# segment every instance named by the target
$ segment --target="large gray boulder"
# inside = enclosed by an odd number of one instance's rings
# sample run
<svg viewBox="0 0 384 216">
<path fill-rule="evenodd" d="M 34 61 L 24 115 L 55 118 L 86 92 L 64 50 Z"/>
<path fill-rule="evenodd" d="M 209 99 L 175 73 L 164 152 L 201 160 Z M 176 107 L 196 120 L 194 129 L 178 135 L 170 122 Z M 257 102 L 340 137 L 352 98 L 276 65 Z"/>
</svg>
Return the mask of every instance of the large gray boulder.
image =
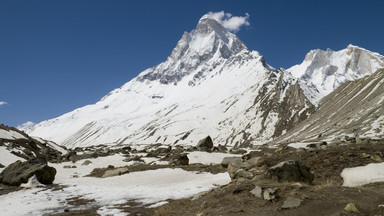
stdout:
<svg viewBox="0 0 384 216">
<path fill-rule="evenodd" d="M 0 174 L 0 183 L 7 185 L 15 186 L 19 186 L 23 183 L 27 183 L 30 177 L 35 175 L 38 181 L 43 184 L 50 184 L 54 181 L 56 173 L 56 169 L 47 165 L 47 161 L 43 158 L 36 158 L 24 162 L 18 161 L 15 162 L 6 167 Z"/>
<path fill-rule="evenodd" d="M 207 136 L 207 137 L 203 139 L 198 142 L 197 147 L 199 151 L 205 151 L 209 152 L 212 151 L 213 147 L 213 142 L 210 136 Z"/>
<path fill-rule="evenodd" d="M 278 164 L 274 166 L 267 170 L 266 177 L 281 182 L 304 182 L 310 184 L 312 183 L 314 177 L 309 168 L 304 165 L 300 162 L 291 160 L 292 161 L 285 161 Z"/>
</svg>

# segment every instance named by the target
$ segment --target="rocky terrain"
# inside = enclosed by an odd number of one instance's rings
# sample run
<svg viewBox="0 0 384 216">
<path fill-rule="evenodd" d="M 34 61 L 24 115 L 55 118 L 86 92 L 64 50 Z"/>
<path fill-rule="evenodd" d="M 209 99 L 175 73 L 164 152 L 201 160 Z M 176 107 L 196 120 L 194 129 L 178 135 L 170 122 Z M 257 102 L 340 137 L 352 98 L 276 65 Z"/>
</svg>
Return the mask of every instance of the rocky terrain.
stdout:
<svg viewBox="0 0 384 216">
<path fill-rule="evenodd" d="M 203 16 L 194 30 L 184 34 L 166 61 L 142 72 L 139 76 L 105 96 L 100 101 L 38 124 L 27 123 L 17 128 L 0 125 L 0 215 L 197 215 L 384 215 L 384 69 L 384 56 L 352 45 L 340 51 L 314 50 L 309 52 L 302 64 L 286 69 L 276 69 L 267 64 L 260 53 L 248 50 L 238 37 L 207 16 Z"/>
</svg>

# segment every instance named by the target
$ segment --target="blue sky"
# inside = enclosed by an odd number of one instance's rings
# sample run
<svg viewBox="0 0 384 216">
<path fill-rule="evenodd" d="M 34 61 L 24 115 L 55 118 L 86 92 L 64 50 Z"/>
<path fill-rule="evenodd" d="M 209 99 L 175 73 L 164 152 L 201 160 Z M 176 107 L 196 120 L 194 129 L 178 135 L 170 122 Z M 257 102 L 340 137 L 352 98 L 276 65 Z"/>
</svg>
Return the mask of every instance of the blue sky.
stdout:
<svg viewBox="0 0 384 216">
<path fill-rule="evenodd" d="M 244 26 L 236 33 L 249 49 L 259 51 L 271 66 L 287 68 L 301 62 L 308 51 L 315 48 L 339 50 L 344 48 L 349 44 L 354 44 L 379 53 L 384 54 L 384 45 L 383 41 L 384 1 L 343 0 L 333 1 L 288 0 L 242 1 L 199 1 L 165 1 L 155 0 L 151 1 L 93 0 L 33 0 L 0 0 L 0 123 L 12 126 L 16 126 L 27 121 L 37 122 L 56 117 L 79 107 L 96 102 L 110 91 L 119 87 L 133 78 L 145 69 L 158 64 L 167 58 L 185 30 L 190 32 L 196 25 L 200 17 L 209 12 L 225 11 L 236 16 L 244 16 L 249 13 L 249 26 Z"/>
</svg>

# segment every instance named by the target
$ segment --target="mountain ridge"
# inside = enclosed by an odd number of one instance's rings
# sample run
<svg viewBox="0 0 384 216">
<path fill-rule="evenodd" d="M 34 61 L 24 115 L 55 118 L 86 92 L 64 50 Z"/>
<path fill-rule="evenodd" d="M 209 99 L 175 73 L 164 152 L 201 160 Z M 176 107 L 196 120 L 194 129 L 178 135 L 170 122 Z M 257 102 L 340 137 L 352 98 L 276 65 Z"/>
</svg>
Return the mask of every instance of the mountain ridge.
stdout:
<svg viewBox="0 0 384 216">
<path fill-rule="evenodd" d="M 23 129 L 35 136 L 40 136 L 69 147 L 86 146 L 100 144 L 118 145 L 163 143 L 169 145 L 195 145 L 197 141 L 209 135 L 219 144 L 231 146 L 247 146 L 267 143 L 286 133 L 316 111 L 316 101 L 326 96 L 319 91 L 321 85 L 312 85 L 316 79 L 312 75 L 317 73 L 327 78 L 329 74 L 327 68 L 332 68 L 330 57 L 351 50 L 350 56 L 358 56 L 361 61 L 350 60 L 357 70 L 364 67 L 367 58 L 373 56 L 376 60 L 368 62 L 370 66 L 384 65 L 384 57 L 380 55 L 355 46 L 350 46 L 338 53 L 331 50 L 326 51 L 316 50 L 309 53 L 301 65 L 286 69 L 275 69 L 266 63 L 263 56 L 256 51 L 249 51 L 237 36 L 229 32 L 215 20 L 203 17 L 191 33 L 184 33 L 169 57 L 163 63 L 143 71 L 136 77 L 119 88 L 112 91 L 95 104 L 82 107 L 57 118 L 44 121 L 36 125 L 28 124 Z M 362 76 L 350 77 L 350 81 L 372 73 L 363 71 Z M 333 85 L 331 92 L 339 86 Z M 333 74 L 342 74 L 335 70 Z M 345 67 L 338 65 L 337 69 Z M 342 77 L 342 81 L 348 80 Z"/>
</svg>

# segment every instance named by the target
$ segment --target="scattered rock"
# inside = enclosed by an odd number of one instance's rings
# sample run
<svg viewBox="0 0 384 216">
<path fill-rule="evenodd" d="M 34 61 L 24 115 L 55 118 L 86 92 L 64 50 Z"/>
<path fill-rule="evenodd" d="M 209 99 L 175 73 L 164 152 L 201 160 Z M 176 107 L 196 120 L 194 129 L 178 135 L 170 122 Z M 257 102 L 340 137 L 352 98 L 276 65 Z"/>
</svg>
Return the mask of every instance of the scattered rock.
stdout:
<svg viewBox="0 0 384 216">
<path fill-rule="evenodd" d="M 15 186 L 19 186 L 23 183 L 27 183 L 29 178 L 35 175 L 38 181 L 43 184 L 50 184 L 54 181 L 56 173 L 56 169 L 47 165 L 47 161 L 43 158 L 36 158 L 24 162 L 18 161 L 15 162 L 6 167 L 0 174 L 0 182 L 7 185 Z"/>
<path fill-rule="evenodd" d="M 301 199 L 292 197 L 288 197 L 284 202 L 282 206 L 283 209 L 290 209 L 299 207 L 301 205 L 302 201 Z"/>
<path fill-rule="evenodd" d="M 267 171 L 266 176 L 268 178 L 279 181 L 280 182 L 305 182 L 311 184 L 313 180 L 314 176 L 311 173 L 309 168 L 305 166 L 301 163 L 300 162 L 291 160 L 292 161 L 285 161 L 278 164 L 272 167 Z"/>
<path fill-rule="evenodd" d="M 346 205 L 344 209 L 345 211 L 352 212 L 359 212 L 359 210 L 358 209 L 354 203 L 350 203 Z"/>
<path fill-rule="evenodd" d="M 81 164 L 85 166 L 90 164 L 93 163 L 89 160 L 86 160 Z"/>
<path fill-rule="evenodd" d="M 346 141 L 356 143 L 356 138 L 354 137 L 345 136 L 345 139 Z"/>
<path fill-rule="evenodd" d="M 142 156 L 134 155 L 136 156 L 132 156 L 125 158 L 127 159 L 122 160 L 125 162 L 137 161 L 138 162 L 144 162 L 144 160 L 140 157 Z"/>
<path fill-rule="evenodd" d="M 227 168 L 229 164 L 235 161 L 237 161 L 242 162 L 242 158 L 238 157 L 227 157 L 223 158 L 223 159 L 221 163 L 222 167 Z"/>
<path fill-rule="evenodd" d="M 268 188 L 266 189 L 265 189 L 263 194 L 264 200 L 268 200 L 270 201 L 275 200 L 278 196 L 277 197 L 278 189 L 276 188 Z"/>
<path fill-rule="evenodd" d="M 213 146 L 213 142 L 210 136 L 207 136 L 207 137 L 203 139 L 198 142 L 197 147 L 199 151 L 205 151 L 209 152 L 212 151 Z"/>
<path fill-rule="evenodd" d="M 72 168 L 71 167 L 70 165 L 64 165 L 63 168 L 68 169 Z"/>
<path fill-rule="evenodd" d="M 249 192 L 257 198 L 263 199 L 263 191 L 261 187 L 259 186 L 257 186 L 252 190 Z"/>
</svg>

